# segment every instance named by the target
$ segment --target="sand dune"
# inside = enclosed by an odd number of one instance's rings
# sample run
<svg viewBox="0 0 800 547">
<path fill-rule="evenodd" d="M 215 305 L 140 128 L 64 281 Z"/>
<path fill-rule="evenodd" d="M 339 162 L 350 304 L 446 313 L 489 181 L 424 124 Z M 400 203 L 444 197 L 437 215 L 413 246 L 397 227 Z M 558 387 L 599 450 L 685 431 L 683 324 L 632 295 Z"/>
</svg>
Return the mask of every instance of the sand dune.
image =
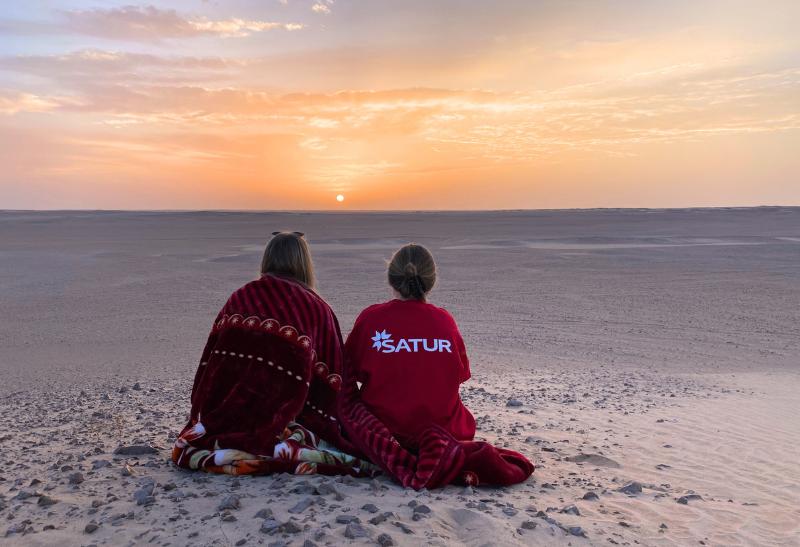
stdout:
<svg viewBox="0 0 800 547">
<path fill-rule="evenodd" d="M 632 544 L 650 545 L 800 545 L 800 421 L 797 414 L 800 354 L 800 209 L 765 209 L 332 215 L 291 213 L 0 213 L 0 376 L 0 409 L 6 425 L 0 429 L 0 538 L 7 545 L 138 544 L 182 545 L 361 544 L 503 545 Z M 450 487 L 434 492 L 403 491 L 383 477 L 374 481 L 291 477 L 231 478 L 178 472 L 167 462 L 171 440 L 186 414 L 192 375 L 211 320 L 228 293 L 254 275 L 265 235 L 278 228 L 305 230 L 313 245 L 323 294 L 333 303 L 346 332 L 360 308 L 387 296 L 381 280 L 384 260 L 399 241 L 415 240 L 433 247 L 443 276 L 433 299 L 451 310 L 461 325 L 473 362 L 474 378 L 464 386 L 463 397 L 477 418 L 479 436 L 528 454 L 539 466 L 530 482 L 504 489 Z M 119 444 L 153 446 L 152 454 L 114 455 Z M 136 498 L 143 489 L 154 498 L 139 506 Z"/>
</svg>

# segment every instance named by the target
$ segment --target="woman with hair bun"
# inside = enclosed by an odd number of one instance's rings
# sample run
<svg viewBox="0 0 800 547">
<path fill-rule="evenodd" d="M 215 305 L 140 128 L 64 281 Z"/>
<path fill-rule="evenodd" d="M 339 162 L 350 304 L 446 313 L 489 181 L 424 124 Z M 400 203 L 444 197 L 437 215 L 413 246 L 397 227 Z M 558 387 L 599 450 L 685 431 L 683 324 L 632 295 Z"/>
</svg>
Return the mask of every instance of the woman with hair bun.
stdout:
<svg viewBox="0 0 800 547">
<path fill-rule="evenodd" d="M 388 281 L 395 298 L 387 302 L 368 307 L 359 316 L 345 346 L 345 352 L 351 372 L 362 385 L 360 392 L 363 401 L 404 446 L 418 447 L 420 434 L 433 424 L 440 426 L 458 440 L 473 440 L 476 428 L 474 418 L 462 403 L 459 393 L 459 385 L 470 378 L 470 368 L 464 342 L 454 319 L 446 310 L 426 301 L 436 281 L 436 267 L 432 254 L 424 246 L 411 243 L 399 249 L 388 264 Z"/>
<path fill-rule="evenodd" d="M 396 297 L 390 301 L 368 307 L 358 317 L 345 345 L 342 392 L 339 402 L 339 417 L 346 433 L 359 450 L 402 485 L 416 489 L 440 487 L 452 483 L 474 485 L 511 485 L 525 481 L 534 471 L 534 465 L 522 454 L 473 440 L 476 429 L 474 418 L 461 401 L 459 388 L 471 375 L 464 342 L 453 318 L 447 311 L 426 301 L 436 281 L 436 265 L 429 249 L 413 243 L 400 248 L 388 264 L 388 281 Z"/>
</svg>

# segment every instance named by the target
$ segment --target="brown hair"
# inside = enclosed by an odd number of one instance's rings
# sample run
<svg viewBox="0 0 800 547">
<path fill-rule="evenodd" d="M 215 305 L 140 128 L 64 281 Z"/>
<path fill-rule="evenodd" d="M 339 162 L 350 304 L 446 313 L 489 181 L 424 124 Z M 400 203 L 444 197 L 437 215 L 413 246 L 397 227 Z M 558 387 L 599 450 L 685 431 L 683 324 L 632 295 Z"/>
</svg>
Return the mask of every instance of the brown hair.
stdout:
<svg viewBox="0 0 800 547">
<path fill-rule="evenodd" d="M 310 251 L 303 234 L 299 232 L 274 232 L 273 237 L 266 246 L 261 264 L 261 274 L 274 274 L 288 276 L 300 282 L 313 289 L 315 285 L 314 269 Z"/>
<path fill-rule="evenodd" d="M 412 243 L 402 247 L 394 253 L 388 267 L 388 276 L 389 284 L 404 298 L 424 301 L 427 293 L 433 288 L 436 280 L 436 266 L 432 255 L 428 249 L 423 246 Z"/>
</svg>

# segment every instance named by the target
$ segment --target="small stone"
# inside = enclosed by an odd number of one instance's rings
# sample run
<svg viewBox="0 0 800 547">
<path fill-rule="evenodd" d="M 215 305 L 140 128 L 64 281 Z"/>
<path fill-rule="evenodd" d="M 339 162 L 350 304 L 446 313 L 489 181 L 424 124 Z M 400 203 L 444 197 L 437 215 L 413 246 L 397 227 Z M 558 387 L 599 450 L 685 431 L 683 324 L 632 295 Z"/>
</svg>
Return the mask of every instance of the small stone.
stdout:
<svg viewBox="0 0 800 547">
<path fill-rule="evenodd" d="M 512 398 L 507 401 L 506 406 L 509 407 L 519 407 L 523 406 L 523 402 L 515 398 Z"/>
<path fill-rule="evenodd" d="M 221 517 L 221 521 L 226 522 L 233 522 L 237 521 L 237 518 L 232 514 L 228 512 L 224 512 Z"/>
<path fill-rule="evenodd" d="M 247 543 L 247 539 L 245 538 L 240 538 L 235 544 L 236 547 L 241 547 L 241 546 L 246 544 Z"/>
<path fill-rule="evenodd" d="M 618 491 L 624 493 L 628 495 L 634 495 L 638 494 L 642 492 L 642 486 L 639 482 L 633 481 L 618 489 Z"/>
<path fill-rule="evenodd" d="M 596 493 L 592 491 L 587 491 L 582 498 L 583 500 L 590 501 L 595 501 L 599 499 L 599 497 Z"/>
<path fill-rule="evenodd" d="M 580 516 L 580 512 L 576 505 L 572 504 L 574 505 L 570 505 L 563 508 L 559 511 L 560 513 L 569 514 L 577 516 Z"/>
<path fill-rule="evenodd" d="M 112 464 L 110 461 L 106 460 L 94 460 L 92 464 L 92 470 L 96 470 L 111 466 Z"/>
<path fill-rule="evenodd" d="M 290 520 L 283 524 L 280 528 L 283 533 L 296 534 L 302 532 L 302 528 L 297 524 L 293 521 Z"/>
<path fill-rule="evenodd" d="M 275 519 L 270 518 L 263 521 L 260 528 L 260 533 L 271 534 L 277 531 L 282 525 Z"/>
<path fill-rule="evenodd" d="M 688 494 L 683 496 L 682 496 L 677 499 L 677 503 L 686 505 L 691 501 L 699 500 L 702 501 L 703 499 L 700 495 L 694 494 Z"/>
<path fill-rule="evenodd" d="M 538 524 L 535 521 L 529 520 L 527 521 L 522 522 L 521 527 L 523 529 L 528 530 L 532 530 L 536 528 Z"/>
<path fill-rule="evenodd" d="M 369 518 L 369 523 L 373 525 L 378 525 L 384 522 L 394 515 L 392 512 L 385 512 L 370 519 Z"/>
<path fill-rule="evenodd" d="M 39 506 L 46 507 L 51 506 L 59 502 L 55 499 L 46 495 L 41 495 L 38 500 L 38 504 Z"/>
<path fill-rule="evenodd" d="M 71 473 L 68 477 L 68 480 L 69 484 L 73 485 L 77 485 L 82 483 L 85 479 L 83 474 L 80 472 L 73 472 L 75 473 Z"/>
<path fill-rule="evenodd" d="M 133 496 L 138 505 L 146 506 L 151 504 L 155 502 L 155 498 L 152 496 L 153 486 L 152 484 L 143 487 L 136 491 Z"/>
<path fill-rule="evenodd" d="M 379 509 L 376 505 L 370 503 L 368 504 L 363 505 L 361 509 L 370 513 L 376 513 L 380 510 Z"/>
<path fill-rule="evenodd" d="M 254 518 L 269 519 L 273 518 L 273 514 L 272 510 L 268 508 L 266 508 L 259 510 L 254 516 Z"/>
<path fill-rule="evenodd" d="M 232 494 L 227 496 L 218 504 L 217 509 L 218 511 L 231 510 L 236 510 L 240 509 L 240 495 Z"/>
<path fill-rule="evenodd" d="M 336 517 L 336 523 L 341 524 L 359 523 L 360 519 L 356 516 L 343 514 Z"/>
<path fill-rule="evenodd" d="M 505 515 L 514 517 L 518 512 L 518 510 L 512 507 L 504 507 L 502 511 Z"/>
<path fill-rule="evenodd" d="M 381 533 L 377 538 L 377 543 L 382 547 L 390 547 L 396 545 L 393 539 L 390 535 L 386 533 Z"/>
<path fill-rule="evenodd" d="M 367 532 L 361 524 L 357 522 L 352 522 L 347 525 L 344 534 L 346 538 L 351 539 L 355 539 L 369 536 Z"/>
<path fill-rule="evenodd" d="M 139 382 L 136 382 L 132 387 L 133 390 L 135 391 L 139 391 L 141 390 L 141 386 Z"/>
<path fill-rule="evenodd" d="M 413 513 L 418 514 L 416 513 L 425 514 L 429 514 L 432 512 L 430 508 L 426 505 L 418 505 L 413 508 Z"/>
<path fill-rule="evenodd" d="M 567 532 L 571 535 L 579 537 L 586 537 L 586 534 L 582 527 L 578 526 L 567 527 Z"/>
<path fill-rule="evenodd" d="M 314 500 L 309 497 L 303 499 L 296 504 L 288 510 L 289 513 L 296 514 L 302 513 L 304 511 L 314 504 Z"/>
<path fill-rule="evenodd" d="M 89 534 L 93 534 L 97 529 L 98 531 L 99 525 L 93 522 L 87 523 L 84 529 L 84 533 Z"/>
<path fill-rule="evenodd" d="M 129 446 L 120 446 L 114 450 L 114 455 L 129 456 L 148 455 L 153 454 L 157 454 L 158 451 L 153 447 L 148 445 L 131 445 Z"/>
<path fill-rule="evenodd" d="M 302 547 L 317 547 L 317 544 L 312 541 L 308 539 L 307 539 L 303 542 Z"/>
</svg>

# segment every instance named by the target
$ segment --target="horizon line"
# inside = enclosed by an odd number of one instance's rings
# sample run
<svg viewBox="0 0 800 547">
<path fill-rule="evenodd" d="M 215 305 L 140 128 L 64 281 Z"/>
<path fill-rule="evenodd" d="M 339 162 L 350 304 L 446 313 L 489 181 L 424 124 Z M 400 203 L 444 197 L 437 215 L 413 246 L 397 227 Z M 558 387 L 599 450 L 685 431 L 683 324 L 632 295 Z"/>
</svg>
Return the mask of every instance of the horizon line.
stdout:
<svg viewBox="0 0 800 547">
<path fill-rule="evenodd" d="M 253 213 L 257 214 L 276 213 L 294 213 L 309 214 L 313 213 L 330 214 L 370 214 L 393 213 L 484 213 L 557 211 L 570 212 L 595 211 L 665 211 L 688 210 L 770 209 L 791 208 L 800 208 L 800 204 L 794 205 L 763 204 L 759 205 L 727 205 L 705 206 L 661 207 L 577 207 L 555 208 L 473 209 L 354 209 L 348 210 L 326 209 L 208 209 L 204 208 L 192 209 L 112 209 L 97 208 L 33 209 L 10 209 L 0 208 L 0 213 L 156 213 Z"/>
</svg>

